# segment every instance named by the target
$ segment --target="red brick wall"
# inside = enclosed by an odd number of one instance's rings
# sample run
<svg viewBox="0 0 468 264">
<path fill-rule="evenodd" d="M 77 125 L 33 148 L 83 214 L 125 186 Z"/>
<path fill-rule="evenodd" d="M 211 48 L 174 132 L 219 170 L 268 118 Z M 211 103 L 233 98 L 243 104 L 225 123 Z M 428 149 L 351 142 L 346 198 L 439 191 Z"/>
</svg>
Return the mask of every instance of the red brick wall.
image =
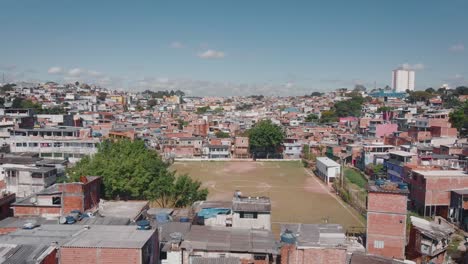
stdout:
<svg viewBox="0 0 468 264">
<path fill-rule="evenodd" d="M 122 264 L 137 263 L 141 263 L 141 251 L 138 249 L 130 249 L 108 248 L 78 248 L 62 247 L 60 253 L 60 263 L 65 264 L 86 264 L 90 263 L 111 264 Z"/>
<path fill-rule="evenodd" d="M 58 207 L 52 207 L 40 206 L 42 207 L 36 206 L 15 206 L 13 207 L 14 211 L 14 216 L 18 217 L 25 216 L 39 216 L 43 214 L 53 214 L 60 215 L 60 208 Z"/>
<path fill-rule="evenodd" d="M 41 263 L 42 264 L 56 264 L 58 263 L 57 256 L 57 249 L 54 249 L 50 254 L 45 257 Z"/>
<path fill-rule="evenodd" d="M 62 202 L 62 214 L 64 215 L 69 213 L 73 210 L 78 210 L 82 212 L 84 211 L 83 208 L 83 203 L 84 197 L 81 195 L 69 194 L 65 194 L 64 192 Z"/>
<path fill-rule="evenodd" d="M 84 198 L 84 210 L 87 210 L 98 206 L 100 199 L 100 194 L 101 188 L 100 190 L 101 184 L 101 179 L 99 178 L 87 183 L 83 186 Z"/>
<path fill-rule="evenodd" d="M 6 189 L 6 184 L 4 180 L 0 180 L 0 191 L 2 189 Z"/>
<path fill-rule="evenodd" d="M 0 235 L 2 235 L 10 233 L 15 231 L 19 228 L 13 227 L 2 227 L 4 228 L 0 228 Z"/>
<path fill-rule="evenodd" d="M 298 264 L 317 264 L 340 263 L 345 263 L 346 257 L 346 250 L 337 248 L 327 248 L 319 249 L 321 248 L 301 249 L 296 249 L 296 245 L 286 245 L 281 248 L 281 264 L 287 264 L 291 263 Z"/>
<path fill-rule="evenodd" d="M 100 198 L 100 192 L 101 180 L 102 179 L 98 178 L 91 181 L 84 183 L 75 183 L 63 184 L 59 185 L 59 190 L 63 191 L 63 197 L 62 202 L 63 214 L 67 214 L 73 210 L 79 210 L 82 212 L 95 207 L 98 205 Z"/>
<path fill-rule="evenodd" d="M 367 250 L 369 253 L 393 258 L 403 259 L 405 252 L 406 222 L 407 204 L 407 198 L 405 194 L 383 193 L 370 192 L 368 195 L 367 231 Z M 378 248 L 374 247 L 374 241 L 383 241 L 383 248 Z"/>
<path fill-rule="evenodd" d="M 388 212 L 406 214 L 407 208 L 407 199 L 406 195 L 389 193 L 380 193 L 370 192 L 368 195 L 368 210 L 371 211 Z"/>
<path fill-rule="evenodd" d="M 431 177 L 426 179 L 426 185 L 425 200 L 426 204 L 431 205 L 429 204 L 438 205 L 450 205 L 450 190 L 457 189 L 468 188 L 468 177 Z"/>
<path fill-rule="evenodd" d="M 12 214 L 10 208 L 11 204 L 16 200 L 16 196 L 13 192 L 12 194 L 7 195 L 0 198 L 0 220 L 4 219 L 4 218 L 12 216 Z"/>
</svg>

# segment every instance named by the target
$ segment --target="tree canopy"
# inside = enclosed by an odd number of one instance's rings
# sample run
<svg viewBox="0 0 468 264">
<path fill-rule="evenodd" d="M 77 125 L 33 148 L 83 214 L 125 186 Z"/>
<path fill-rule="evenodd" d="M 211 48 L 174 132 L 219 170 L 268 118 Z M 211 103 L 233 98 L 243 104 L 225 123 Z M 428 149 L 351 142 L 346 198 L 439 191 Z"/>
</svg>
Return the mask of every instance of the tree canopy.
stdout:
<svg viewBox="0 0 468 264">
<path fill-rule="evenodd" d="M 467 136 L 468 134 L 468 101 L 464 101 L 466 102 L 462 105 L 458 107 L 452 112 L 451 112 L 449 116 L 449 120 L 451 123 L 453 127 L 457 128 L 461 136 Z"/>
<path fill-rule="evenodd" d="M 42 108 L 42 104 L 34 102 L 28 99 L 24 99 L 19 97 L 15 97 L 12 103 L 12 108 L 32 109 L 38 114 L 66 114 L 66 110 L 61 106 L 56 106 L 49 108 Z"/>
<path fill-rule="evenodd" d="M 361 115 L 362 105 L 364 102 L 364 98 L 358 93 L 353 92 L 348 95 L 352 98 L 347 100 L 336 102 L 334 106 L 336 114 L 336 116 L 340 117 L 344 117 L 351 116 L 358 117 Z"/>
<path fill-rule="evenodd" d="M 390 111 L 394 110 L 394 107 L 384 106 L 382 106 L 378 108 L 377 111 L 378 113 Z"/>
<path fill-rule="evenodd" d="M 319 117 L 315 114 L 311 113 L 310 115 L 309 113 L 305 119 L 306 122 L 313 122 L 318 121 Z"/>
<path fill-rule="evenodd" d="M 228 138 L 230 137 L 229 133 L 228 133 L 221 131 L 217 131 L 215 134 L 216 137 L 219 138 Z"/>
<path fill-rule="evenodd" d="M 201 189 L 201 182 L 193 180 L 187 175 L 176 176 L 176 172 L 169 170 L 169 165 L 164 163 L 156 151 L 147 149 L 143 141 L 120 140 L 115 142 L 109 141 L 105 141 L 98 147 L 98 153 L 92 156 L 87 156 L 83 158 L 74 166 L 67 171 L 72 181 L 78 180 L 81 175 L 95 175 L 103 177 L 103 194 L 106 199 L 142 199 L 154 201 L 162 207 L 183 207 L 191 205 L 194 201 L 205 200 L 208 194 L 207 189 Z"/>
<path fill-rule="evenodd" d="M 196 113 L 199 114 L 204 114 L 211 108 L 208 106 L 202 106 L 204 107 L 199 107 L 196 109 Z"/>
<path fill-rule="evenodd" d="M 333 110 L 325 110 L 327 111 L 322 111 L 321 114 L 320 123 L 330 123 L 338 121 L 338 117 L 335 111 Z"/>
<path fill-rule="evenodd" d="M 255 154 L 258 153 L 265 153 L 267 157 L 269 154 L 275 154 L 277 149 L 283 142 L 285 136 L 284 132 L 281 127 L 271 122 L 271 120 L 264 120 L 259 122 L 252 128 L 248 132 L 249 141 L 250 145 L 250 151 Z"/>
<path fill-rule="evenodd" d="M 407 98 L 410 103 L 423 102 L 425 102 L 435 96 L 435 95 L 429 92 L 425 91 L 410 91 L 409 94 L 408 98 Z"/>
</svg>

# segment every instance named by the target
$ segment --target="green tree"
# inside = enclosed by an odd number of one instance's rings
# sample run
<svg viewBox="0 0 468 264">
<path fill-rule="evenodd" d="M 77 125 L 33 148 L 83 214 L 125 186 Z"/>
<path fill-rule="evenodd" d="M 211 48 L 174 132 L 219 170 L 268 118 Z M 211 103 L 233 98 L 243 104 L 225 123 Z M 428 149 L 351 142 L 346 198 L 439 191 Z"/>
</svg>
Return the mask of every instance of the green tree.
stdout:
<svg viewBox="0 0 468 264">
<path fill-rule="evenodd" d="M 449 120 L 453 127 L 457 128 L 461 136 L 467 136 L 468 134 L 468 101 L 464 101 L 466 102 L 462 105 L 458 107 L 452 112 L 451 112 L 449 116 Z"/>
<path fill-rule="evenodd" d="M 12 108 L 22 108 L 22 103 L 24 99 L 19 97 L 15 97 L 12 102 Z"/>
<path fill-rule="evenodd" d="M 208 106 L 203 106 L 205 107 L 200 107 L 196 109 L 196 113 L 199 114 L 204 114 L 211 108 Z"/>
<path fill-rule="evenodd" d="M 422 102 L 426 102 L 427 101 L 431 98 L 435 96 L 435 95 L 425 91 L 411 91 L 410 90 L 409 95 L 407 98 L 410 103 Z"/>
<path fill-rule="evenodd" d="M 320 118 L 315 114 L 312 113 L 308 115 L 305 119 L 306 122 L 314 122 L 318 120 Z"/>
<path fill-rule="evenodd" d="M 262 157 L 262 152 L 267 157 L 271 154 L 276 154 L 277 149 L 283 142 L 285 136 L 284 132 L 281 127 L 277 125 L 272 123 L 271 120 L 264 120 L 257 123 L 253 128 L 249 130 L 248 134 L 249 140 L 249 145 L 251 153 L 256 154 L 254 155 L 260 154 Z"/>
<path fill-rule="evenodd" d="M 218 114 L 223 113 L 224 109 L 225 108 L 219 107 L 218 107 L 214 109 L 213 112 L 214 114 Z"/>
<path fill-rule="evenodd" d="M 0 87 L 0 94 L 4 94 L 9 91 L 13 91 L 15 86 L 17 85 L 15 84 L 6 84 Z"/>
<path fill-rule="evenodd" d="M 320 123 L 329 123 L 336 122 L 338 121 L 338 117 L 335 111 L 333 110 L 329 110 L 325 111 L 322 111 L 321 114 Z"/>
<path fill-rule="evenodd" d="M 177 121 L 178 123 L 178 127 L 180 130 L 184 129 L 182 128 L 186 126 L 190 123 L 189 122 L 182 119 L 178 119 Z"/>
<path fill-rule="evenodd" d="M 361 115 L 362 105 L 364 103 L 364 99 L 360 94 L 355 92 L 351 92 L 348 96 L 352 97 L 351 98 L 347 100 L 336 102 L 334 106 L 336 115 L 338 117 L 342 117 L 351 116 L 358 117 Z"/>
<path fill-rule="evenodd" d="M 208 192 L 206 189 L 201 189 L 201 182 L 192 180 L 188 175 L 176 176 L 176 172 L 169 170 L 168 164 L 164 163 L 156 151 L 147 149 L 143 141 L 120 140 L 115 142 L 109 141 L 105 141 L 99 146 L 98 151 L 95 155 L 82 158 L 76 165 L 67 170 L 68 175 L 72 181 L 78 180 L 81 175 L 100 175 L 103 179 L 103 194 L 106 199 L 142 199 L 154 201 L 163 207 L 183 207 L 191 205 L 193 202 L 206 199 Z"/>
<path fill-rule="evenodd" d="M 435 94 L 436 92 L 436 90 L 434 88 L 430 87 L 428 88 L 424 91 L 431 94 Z"/>
<path fill-rule="evenodd" d="M 312 97 L 316 96 L 317 97 L 321 97 L 323 94 L 324 93 L 316 92 L 312 92 L 311 95 Z"/>
<path fill-rule="evenodd" d="M 229 133 L 228 133 L 221 131 L 217 131 L 215 134 L 216 137 L 219 138 L 228 138 L 230 137 Z"/>
<path fill-rule="evenodd" d="M 386 106 L 382 106 L 378 108 L 377 111 L 378 113 L 391 111 L 395 109 L 392 107 Z"/>
</svg>

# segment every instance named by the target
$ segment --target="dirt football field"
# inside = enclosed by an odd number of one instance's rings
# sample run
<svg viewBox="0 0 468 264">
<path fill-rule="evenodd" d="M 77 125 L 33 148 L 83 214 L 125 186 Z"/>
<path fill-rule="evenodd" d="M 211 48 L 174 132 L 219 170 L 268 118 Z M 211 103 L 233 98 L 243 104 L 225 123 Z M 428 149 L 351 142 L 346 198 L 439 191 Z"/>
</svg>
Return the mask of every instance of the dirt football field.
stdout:
<svg viewBox="0 0 468 264">
<path fill-rule="evenodd" d="M 187 173 L 193 178 L 201 181 L 204 187 L 208 188 L 209 192 L 208 200 L 230 200 L 235 190 L 240 190 L 245 196 L 267 196 L 271 198 L 272 206 L 272 229 L 277 235 L 280 223 L 292 223 L 296 222 L 305 223 L 337 223 L 342 225 L 346 228 L 364 226 L 363 218 L 353 209 L 338 199 L 329 190 L 320 180 L 311 173 L 306 171 L 299 161 L 256 161 L 186 161 L 174 163 L 171 168 L 176 170 L 180 174 Z"/>
</svg>

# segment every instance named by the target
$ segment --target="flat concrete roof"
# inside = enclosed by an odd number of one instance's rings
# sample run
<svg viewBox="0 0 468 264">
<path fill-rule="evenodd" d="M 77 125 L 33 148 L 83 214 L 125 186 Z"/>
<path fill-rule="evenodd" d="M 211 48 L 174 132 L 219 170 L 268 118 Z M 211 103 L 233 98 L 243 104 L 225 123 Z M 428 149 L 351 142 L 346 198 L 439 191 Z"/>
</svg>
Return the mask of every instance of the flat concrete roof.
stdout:
<svg viewBox="0 0 468 264">
<path fill-rule="evenodd" d="M 413 172 L 424 176 L 425 177 L 468 177 L 468 174 L 463 171 L 459 170 L 413 170 Z"/>
<path fill-rule="evenodd" d="M 140 214 L 148 205 L 148 201 L 107 201 L 101 200 L 99 207 L 99 214 L 106 217 L 110 216 L 115 217 L 124 218 L 128 218 L 134 221 Z"/>
<path fill-rule="evenodd" d="M 400 156 L 407 157 L 415 156 L 418 154 L 404 151 L 390 151 L 389 154 L 392 154 Z"/>
</svg>

